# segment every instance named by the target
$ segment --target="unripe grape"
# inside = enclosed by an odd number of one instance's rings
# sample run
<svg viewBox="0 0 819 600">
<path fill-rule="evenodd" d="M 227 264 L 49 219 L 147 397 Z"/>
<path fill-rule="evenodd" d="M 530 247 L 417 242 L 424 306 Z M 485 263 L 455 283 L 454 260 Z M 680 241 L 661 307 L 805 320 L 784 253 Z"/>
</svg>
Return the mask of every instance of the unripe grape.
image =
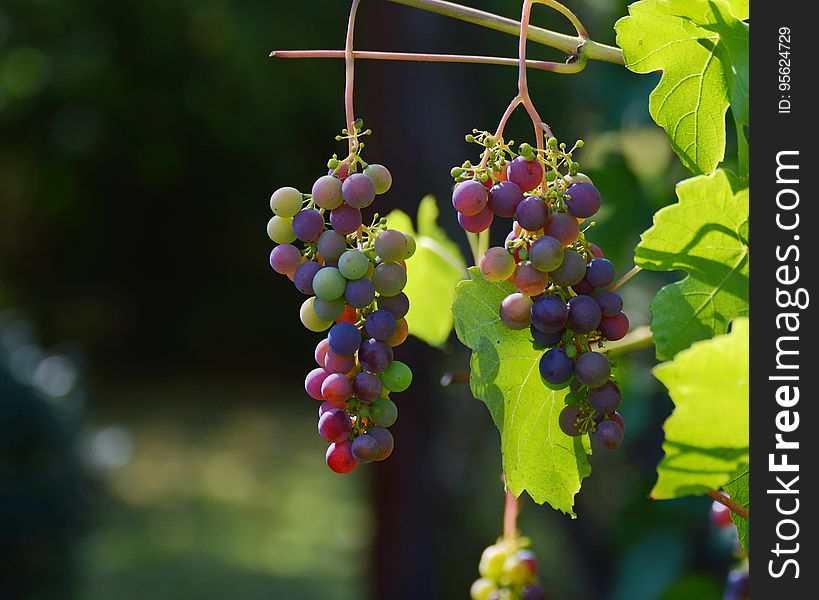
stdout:
<svg viewBox="0 0 819 600">
<path fill-rule="evenodd" d="M 465 231 L 472 233 L 481 233 L 489 228 L 494 218 L 494 214 L 488 206 L 475 215 L 469 216 L 459 213 L 457 218 L 460 225 Z"/>
<path fill-rule="evenodd" d="M 389 367 L 382 373 L 380 377 L 385 387 L 391 391 L 399 393 L 405 391 L 410 385 L 412 381 L 412 372 L 409 366 L 402 362 L 398 361 L 393 361 Z"/>
<path fill-rule="evenodd" d="M 321 391 L 323 398 L 327 401 L 337 405 L 342 404 L 348 400 L 352 394 L 352 382 L 346 375 L 337 373 L 332 373 L 322 382 Z"/>
<path fill-rule="evenodd" d="M 328 466 L 335 472 L 343 474 L 351 472 L 358 464 L 358 462 L 352 453 L 352 447 L 350 441 L 345 441 L 331 444 L 328 448 L 326 455 L 326 461 Z"/>
<path fill-rule="evenodd" d="M 320 236 L 317 243 L 318 252 L 325 260 L 334 261 L 338 261 L 339 257 L 345 252 L 347 244 L 346 239 L 341 235 L 335 231 L 331 230 L 325 230 Z"/>
<path fill-rule="evenodd" d="M 507 174 L 508 180 L 516 184 L 525 192 L 530 192 L 537 188 L 541 183 L 543 178 L 543 167 L 537 160 L 527 160 L 520 156 L 510 162 L 507 168 Z"/>
<path fill-rule="evenodd" d="M 578 222 L 574 217 L 566 213 L 557 212 L 550 215 L 549 219 L 544 228 L 545 235 L 551 236 L 559 241 L 565 246 L 569 246 L 575 242 L 579 236 L 580 231 Z"/>
<path fill-rule="evenodd" d="M 531 580 L 532 574 L 527 563 L 516 554 L 507 557 L 504 563 L 503 570 L 504 580 L 509 581 L 514 587 L 519 587 Z"/>
<path fill-rule="evenodd" d="M 341 299 L 330 301 L 326 301 L 316 297 L 313 304 L 313 308 L 316 314 L 320 319 L 328 321 L 335 321 L 340 318 L 343 314 L 346 306 L 345 302 Z"/>
<path fill-rule="evenodd" d="M 544 292 L 549 283 L 549 276 L 545 273 L 536 269 L 528 262 L 522 262 L 517 265 L 515 272 L 508 280 L 522 293 L 528 296 L 536 296 Z"/>
<path fill-rule="evenodd" d="M 532 265 L 537 269 L 544 272 L 550 272 L 560 267 L 563 261 L 564 255 L 564 249 L 560 241 L 549 236 L 545 236 L 539 238 L 533 242 L 529 250 L 529 259 Z"/>
<path fill-rule="evenodd" d="M 324 362 L 325 369 L 331 373 L 346 374 L 352 371 L 355 367 L 355 357 L 351 355 L 341 355 L 329 350 L 325 357 Z"/>
<path fill-rule="evenodd" d="M 473 216 L 482 212 L 487 205 L 488 199 L 488 193 L 486 189 L 480 182 L 473 180 L 467 180 L 457 184 L 453 190 L 452 199 L 452 203 L 457 212 L 466 216 Z"/>
<path fill-rule="evenodd" d="M 313 306 L 315 298 L 311 297 L 304 301 L 300 309 L 300 318 L 303 325 L 310 331 L 319 332 L 326 330 L 332 325 L 332 322 L 321 319 L 316 314 Z"/>
<path fill-rule="evenodd" d="M 328 340 L 324 337 L 317 345 L 314 352 L 314 357 L 316 362 L 320 367 L 324 367 L 324 360 L 329 349 L 329 344 Z"/>
<path fill-rule="evenodd" d="M 305 390 L 310 397 L 319 401 L 323 401 L 324 399 L 321 389 L 322 385 L 326 379 L 332 374 L 321 367 L 311 370 L 305 378 Z"/>
<path fill-rule="evenodd" d="M 373 282 L 378 293 L 385 296 L 395 296 L 401 292 L 406 285 L 407 281 L 407 276 L 406 271 L 400 264 L 393 262 L 386 262 L 378 265 L 375 269 L 373 275 Z"/>
<path fill-rule="evenodd" d="M 313 280 L 322 267 L 317 263 L 313 261 L 308 261 L 301 264 L 295 271 L 293 278 L 294 286 L 302 293 L 308 295 L 314 295 Z"/>
<path fill-rule="evenodd" d="M 269 221 L 267 225 L 267 232 L 270 239 L 278 244 L 289 244 L 297 239 L 292 227 L 293 217 L 286 217 L 274 216 Z"/>
<path fill-rule="evenodd" d="M 349 280 L 355 280 L 364 277 L 367 273 L 370 263 L 370 261 L 364 253 L 356 249 L 352 249 L 344 252 L 338 259 L 338 269 L 345 278 Z"/>
<path fill-rule="evenodd" d="M 604 254 L 602 250 L 598 245 L 594 243 L 590 243 L 589 245 L 589 249 L 591 253 L 594 257 L 600 258 L 604 258 Z"/>
<path fill-rule="evenodd" d="M 380 233 L 376 239 L 375 244 L 375 250 L 377 255 L 385 262 L 397 262 L 406 258 L 408 243 L 407 238 L 402 232 L 395 230 L 389 229 Z"/>
<path fill-rule="evenodd" d="M 415 254 L 417 246 L 415 238 L 411 234 L 404 233 L 407 243 L 407 249 L 404 256 L 404 260 L 411 258 Z"/>
<path fill-rule="evenodd" d="M 390 427 L 396 422 L 398 414 L 398 409 L 394 402 L 386 398 L 381 398 L 370 405 L 369 410 L 370 417 L 374 423 L 380 427 Z"/>
<path fill-rule="evenodd" d="M 562 286 L 572 286 L 577 284 L 582 280 L 585 275 L 586 262 L 582 255 L 573 250 L 565 249 L 563 263 L 555 270 L 550 275 L 553 282 Z"/>
<path fill-rule="evenodd" d="M 342 191 L 342 182 L 336 177 L 329 175 L 325 175 L 316 180 L 312 188 L 312 195 L 314 203 L 322 208 L 331 210 L 337 208 L 343 202 Z"/>
<path fill-rule="evenodd" d="M 361 173 L 354 173 L 346 178 L 342 185 L 342 194 L 345 203 L 352 207 L 360 209 L 367 207 L 371 204 L 375 198 L 376 192 L 376 186 L 372 179 Z"/>
<path fill-rule="evenodd" d="M 301 192 L 291 187 L 282 187 L 275 191 L 270 198 L 270 205 L 271 209 L 276 216 L 287 218 L 292 218 L 301 210 L 303 201 Z"/>
<path fill-rule="evenodd" d="M 497 581 L 503 576 L 503 567 L 508 555 L 505 547 L 499 544 L 495 544 L 486 548 L 483 552 L 479 564 L 479 572 L 482 577 Z"/>
<path fill-rule="evenodd" d="M 396 332 L 385 341 L 392 347 L 397 347 L 406 341 L 409 333 L 409 328 L 406 319 L 403 318 L 396 321 Z"/>
<path fill-rule="evenodd" d="M 343 296 L 347 283 L 346 279 L 337 268 L 331 267 L 324 267 L 315 274 L 312 283 L 313 289 L 317 297 L 329 301 L 335 300 Z"/>
<path fill-rule="evenodd" d="M 363 174 L 372 180 L 375 186 L 376 194 L 380 195 L 386 193 L 390 188 L 392 184 L 392 177 L 390 171 L 385 166 L 378 164 L 370 164 L 363 170 Z"/>
<path fill-rule="evenodd" d="M 491 281 L 496 282 L 503 281 L 509 278 L 514 273 L 516 266 L 514 258 L 505 248 L 497 247 L 492 247 L 487 250 L 482 257 L 480 263 L 481 271 L 485 277 Z"/>
<path fill-rule="evenodd" d="M 500 307 L 500 318 L 506 327 L 515 330 L 519 330 L 524 329 L 531 324 L 531 312 L 532 302 L 531 298 L 521 293 L 513 293 L 504 298 Z"/>
<path fill-rule="evenodd" d="M 481 578 L 475 581 L 474 581 L 470 589 L 470 594 L 471 600 L 488 600 L 493 592 L 497 591 L 497 585 L 491 579 L 485 578 Z"/>
<path fill-rule="evenodd" d="M 280 244 L 273 248 L 270 255 L 270 265 L 273 270 L 282 275 L 289 275 L 294 273 L 301 263 L 301 254 L 297 247 L 290 244 Z"/>
</svg>

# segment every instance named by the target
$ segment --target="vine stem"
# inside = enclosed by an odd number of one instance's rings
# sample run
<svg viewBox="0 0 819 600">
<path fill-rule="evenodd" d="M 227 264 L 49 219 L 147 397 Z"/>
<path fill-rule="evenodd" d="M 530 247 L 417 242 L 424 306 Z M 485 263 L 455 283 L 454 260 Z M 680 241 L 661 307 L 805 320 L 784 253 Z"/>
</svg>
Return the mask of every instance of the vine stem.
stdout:
<svg viewBox="0 0 819 600">
<path fill-rule="evenodd" d="M 611 285 L 607 289 L 607 291 L 615 291 L 621 287 L 629 281 L 642 270 L 642 267 L 636 265 Z"/>
<path fill-rule="evenodd" d="M 653 344 L 653 336 L 648 326 L 640 326 L 631 331 L 619 341 L 612 342 L 608 342 L 606 347 L 601 350 L 606 352 L 608 355 L 613 356 L 624 354 L 646 348 Z"/>
<path fill-rule="evenodd" d="M 707 495 L 717 502 L 727 507 L 733 512 L 745 520 L 749 520 L 749 509 L 743 507 L 730 498 L 726 495 L 716 490 L 708 490 Z"/>
<path fill-rule="evenodd" d="M 387 0 L 394 3 L 404 5 L 467 22 L 489 29 L 515 36 L 519 36 L 520 22 L 491 13 L 444 0 Z M 568 35 L 537 27 L 530 27 L 527 35 L 529 39 L 536 43 L 558 49 L 570 55 L 575 54 L 582 45 L 581 55 L 589 59 L 624 65 L 622 51 L 618 48 L 592 41 Z"/>
<path fill-rule="evenodd" d="M 503 537 L 506 539 L 512 539 L 518 534 L 517 520 L 520 510 L 520 503 L 513 493 L 507 489 L 506 492 L 503 525 Z"/>
<path fill-rule="evenodd" d="M 519 62 L 517 58 L 474 55 L 446 54 L 370 51 L 354 50 L 352 55 L 355 59 L 415 62 L 480 64 L 510 66 L 518 66 Z M 292 59 L 345 58 L 345 50 L 274 50 L 269 53 L 270 58 Z M 575 64 L 568 64 L 536 60 L 526 60 L 528 68 L 556 73 L 572 73 L 576 72 Z"/>
<path fill-rule="evenodd" d="M 357 145 L 357 135 L 354 124 L 355 120 L 354 111 L 354 57 L 353 44 L 356 15 L 360 0 L 352 0 L 346 35 L 344 55 L 345 61 L 345 114 L 347 125 L 348 145 L 350 157 L 352 156 L 354 147 Z"/>
</svg>

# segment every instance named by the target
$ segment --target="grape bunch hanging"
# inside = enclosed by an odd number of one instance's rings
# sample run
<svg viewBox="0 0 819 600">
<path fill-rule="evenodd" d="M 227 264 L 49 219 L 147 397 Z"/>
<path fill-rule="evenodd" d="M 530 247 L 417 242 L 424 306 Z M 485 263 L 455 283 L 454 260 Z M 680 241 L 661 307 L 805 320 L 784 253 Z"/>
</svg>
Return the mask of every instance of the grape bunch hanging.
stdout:
<svg viewBox="0 0 819 600">
<path fill-rule="evenodd" d="M 479 565 L 480 578 L 473 582 L 470 592 L 471 600 L 545 600 L 545 592 L 538 579 L 536 557 L 529 548 L 530 542 L 528 538 L 516 536 L 509 538 L 502 538 L 483 551 Z"/>
<path fill-rule="evenodd" d="M 329 173 L 317 179 L 308 195 L 288 186 L 274 191 L 269 203 L 274 214 L 267 226 L 268 235 L 276 245 L 270 255 L 270 266 L 278 273 L 288 276 L 300 292 L 308 296 L 300 308 L 300 320 L 309 331 L 329 333 L 315 348 L 316 367 L 304 379 L 307 395 L 320 402 L 318 432 L 330 444 L 326 453 L 326 463 L 334 472 L 349 473 L 360 463 L 384 460 L 393 452 L 394 440 L 388 428 L 397 421 L 398 408 L 389 395 L 407 390 L 413 375 L 408 365 L 394 359 L 394 349 L 408 338 L 407 314 L 410 302 L 403 292 L 407 279 L 406 261 L 415 253 L 415 240 L 409 235 L 387 228 L 386 220 L 375 214 L 370 224 L 365 226 L 362 211 L 372 205 L 377 195 L 387 193 L 393 181 L 389 170 L 382 165 L 364 163 L 359 153 L 365 144 L 357 142 L 348 158 L 340 161 L 336 155 L 328 162 Z M 355 136 L 368 134 L 360 120 L 355 123 Z"/>
<path fill-rule="evenodd" d="M 461 226 L 469 233 L 485 232 L 496 217 L 515 219 L 504 246 L 488 248 L 480 260 L 481 271 L 489 281 L 510 281 L 518 291 L 507 296 L 500 305 L 500 318 L 506 327 L 516 330 L 529 329 L 536 348 L 545 350 L 538 367 L 544 384 L 551 389 L 571 388 L 558 421 L 562 430 L 571 437 L 589 433 L 598 446 L 614 450 L 622 441 L 625 425 L 617 410 L 621 400 L 620 390 L 612 378 L 612 368 L 606 356 L 593 348 L 601 348 L 605 340 L 618 341 L 628 332 L 629 324 L 620 295 L 605 289 L 614 282 L 615 269 L 596 244 L 589 242 L 580 224 L 597 213 L 601 205 L 601 195 L 588 177 L 579 172 L 579 165 L 573 158 L 574 151 L 584 145 L 579 140 L 571 150 L 552 136 L 541 150 L 525 143 L 517 151 L 488 133 L 475 130 L 466 139 L 484 147 L 483 161 L 475 167 L 469 161 L 451 171 L 456 182 L 451 199 Z"/>
</svg>

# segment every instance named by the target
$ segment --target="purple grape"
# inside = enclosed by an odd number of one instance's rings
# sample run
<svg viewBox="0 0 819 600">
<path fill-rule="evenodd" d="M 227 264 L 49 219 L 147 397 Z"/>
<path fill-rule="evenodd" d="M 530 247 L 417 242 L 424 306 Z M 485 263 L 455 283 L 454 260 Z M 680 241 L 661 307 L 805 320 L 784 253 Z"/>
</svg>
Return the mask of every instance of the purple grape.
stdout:
<svg viewBox="0 0 819 600">
<path fill-rule="evenodd" d="M 549 276 L 533 267 L 529 261 L 518 263 L 515 271 L 509 280 L 522 293 L 528 296 L 536 296 L 544 292 L 549 283 Z"/>
<path fill-rule="evenodd" d="M 375 298 L 375 288 L 373 282 L 369 279 L 364 278 L 356 280 L 349 281 L 346 286 L 344 296 L 348 304 L 356 308 L 363 308 L 370 305 Z"/>
<path fill-rule="evenodd" d="M 352 453 L 352 446 L 350 442 L 346 440 L 344 441 L 330 444 L 326 453 L 326 462 L 329 468 L 335 472 L 340 474 L 349 473 L 357 467 L 358 461 Z"/>
<path fill-rule="evenodd" d="M 368 177 L 362 173 L 354 173 L 346 178 L 342 185 L 342 195 L 345 203 L 350 206 L 359 209 L 367 207 L 374 201 L 376 194 L 376 188 L 374 182 Z"/>
<path fill-rule="evenodd" d="M 530 297 L 520 293 L 514 293 L 505 297 L 501 303 L 499 314 L 501 320 L 506 327 L 515 330 L 522 330 L 531 325 L 531 317 L 532 301 Z"/>
<path fill-rule="evenodd" d="M 514 273 L 516 266 L 514 258 L 505 248 L 499 247 L 492 247 L 487 250 L 480 259 L 480 269 L 484 276 L 491 281 L 496 282 L 503 281 L 507 279 Z"/>
<path fill-rule="evenodd" d="M 749 573 L 747 569 L 738 568 L 730 571 L 726 581 L 726 588 L 723 596 L 723 600 L 749 600 L 750 586 Z"/>
<path fill-rule="evenodd" d="M 549 333 L 542 332 L 533 325 L 530 328 L 530 332 L 533 338 L 533 344 L 535 348 L 540 349 L 550 348 L 556 346 L 560 342 L 565 331 L 565 329 L 561 329 L 555 332 Z"/>
<path fill-rule="evenodd" d="M 316 242 L 325 229 L 325 225 L 324 218 L 320 212 L 314 209 L 304 209 L 295 216 L 292 223 L 294 233 L 299 240 L 307 243 Z"/>
<path fill-rule="evenodd" d="M 318 430 L 321 437 L 330 442 L 341 442 L 347 439 L 352 431 L 352 423 L 350 418 L 344 410 L 338 408 L 334 408 L 325 412 L 320 418 L 318 424 Z"/>
<path fill-rule="evenodd" d="M 573 297 L 569 300 L 568 305 L 569 312 L 568 319 L 568 327 L 578 333 L 584 334 L 593 331 L 599 326 L 601 319 L 601 310 L 596 300 L 590 296 L 582 295 Z"/>
<path fill-rule="evenodd" d="M 366 371 L 361 371 L 355 377 L 353 381 L 353 392 L 356 397 L 363 402 L 368 404 L 378 399 L 382 392 L 383 387 L 379 377 Z"/>
<path fill-rule="evenodd" d="M 565 246 L 569 246 L 577 240 L 580 232 L 577 220 L 572 216 L 566 213 L 562 213 L 558 212 L 551 215 L 544 229 L 544 233 L 559 240 Z"/>
<path fill-rule="evenodd" d="M 541 184 L 543 177 L 543 167 L 538 161 L 528 161 L 520 156 L 510 162 L 507 169 L 507 177 L 509 181 L 514 183 L 520 187 L 524 192 L 530 192 L 535 189 Z"/>
<path fill-rule="evenodd" d="M 354 355 L 361 344 L 361 332 L 351 323 L 342 322 L 336 324 L 331 327 L 328 334 L 328 338 L 330 349 L 337 354 L 346 355 Z"/>
<path fill-rule="evenodd" d="M 516 210 L 515 217 L 520 226 L 527 231 L 537 231 L 544 228 L 549 218 L 549 208 L 545 201 L 537 197 L 530 196 L 523 199 L 518 206 Z"/>
<path fill-rule="evenodd" d="M 394 447 L 394 440 L 392 435 L 388 429 L 379 427 L 369 427 L 366 432 L 369 435 L 375 438 L 378 444 L 378 452 L 375 460 L 378 461 L 384 460 L 390 456 Z"/>
<path fill-rule="evenodd" d="M 318 410 L 318 414 L 319 418 L 325 413 L 333 409 L 339 408 L 327 401 L 323 401 L 320 405 Z"/>
<path fill-rule="evenodd" d="M 351 355 L 341 355 L 329 350 L 324 359 L 324 365 L 326 370 L 331 373 L 344 374 L 348 373 L 355 368 L 355 357 Z"/>
<path fill-rule="evenodd" d="M 396 319 L 400 319 L 406 316 L 409 310 L 410 304 L 408 296 L 405 293 L 401 292 L 394 296 L 381 296 L 378 298 L 377 305 L 379 309 L 383 309 L 391 312 Z"/>
<path fill-rule="evenodd" d="M 613 265 L 608 259 L 602 258 L 594 258 L 588 263 L 586 271 L 586 280 L 592 285 L 597 288 L 602 288 L 611 284 L 614 279 L 615 271 Z"/>
<path fill-rule="evenodd" d="M 562 330 L 566 324 L 569 316 L 569 310 L 565 301 L 557 295 L 546 295 L 537 299 L 532 306 L 531 312 L 532 326 L 545 333 L 553 333 Z"/>
<path fill-rule="evenodd" d="M 574 405 L 564 406 L 559 415 L 559 425 L 562 431 L 568 436 L 575 437 L 582 435 L 582 433 L 577 426 L 577 421 L 583 415 L 579 407 Z"/>
<path fill-rule="evenodd" d="M 621 394 L 617 385 L 610 381 L 602 386 L 589 390 L 589 402 L 599 413 L 608 414 L 615 412 L 619 406 L 621 401 Z"/>
<path fill-rule="evenodd" d="M 459 213 L 457 218 L 460 225 L 465 231 L 472 233 L 481 233 L 490 227 L 495 215 L 488 206 L 475 215 L 469 216 Z"/>
<path fill-rule="evenodd" d="M 338 261 L 339 257 L 347 250 L 347 243 L 345 237 L 341 235 L 337 232 L 332 230 L 325 230 L 318 239 L 317 246 L 318 252 L 325 260 L 332 261 Z"/>
<path fill-rule="evenodd" d="M 305 378 L 305 390 L 309 396 L 316 400 L 325 400 L 321 390 L 324 381 L 332 374 L 323 368 L 316 368 L 309 372 Z"/>
<path fill-rule="evenodd" d="M 599 327 L 603 337 L 610 341 L 616 341 L 622 339 L 628 332 L 630 324 L 628 318 L 624 313 L 621 312 L 613 317 L 607 317 L 603 318 Z"/>
<path fill-rule="evenodd" d="M 375 267 L 372 278 L 376 290 L 379 294 L 387 296 L 396 296 L 403 290 L 407 282 L 407 275 L 406 268 L 399 263 L 391 262 L 384 262 Z"/>
<path fill-rule="evenodd" d="M 301 263 L 301 254 L 297 247 L 290 244 L 281 244 L 273 248 L 270 254 L 270 266 L 276 272 L 283 275 L 288 275 L 293 274 Z"/>
<path fill-rule="evenodd" d="M 321 392 L 324 399 L 336 405 L 342 405 L 349 399 L 352 394 L 352 381 L 344 374 L 333 373 L 328 376 L 321 385 Z"/>
<path fill-rule="evenodd" d="M 379 445 L 377 439 L 371 435 L 365 433 L 357 437 L 351 444 L 351 450 L 354 457 L 361 463 L 368 463 L 375 460 L 379 453 Z"/>
<path fill-rule="evenodd" d="M 611 374 L 611 366 L 607 358 L 603 354 L 592 351 L 590 352 L 585 352 L 577 358 L 574 369 L 576 377 L 580 383 L 590 388 L 594 388 L 602 386 L 608 381 Z"/>
<path fill-rule="evenodd" d="M 564 256 L 564 248 L 558 240 L 549 236 L 543 236 L 534 241 L 529 249 L 529 259 L 533 266 L 539 270 L 545 272 L 550 272 L 555 270 L 562 264 Z"/>
<path fill-rule="evenodd" d="M 552 384 L 557 385 L 567 384 L 574 373 L 575 367 L 571 359 L 568 358 L 564 349 L 560 348 L 553 348 L 544 353 L 540 360 L 539 367 L 541 376 L 544 380 Z"/>
<path fill-rule="evenodd" d="M 376 255 L 386 262 L 403 260 L 407 254 L 408 242 L 407 237 L 401 232 L 396 230 L 388 229 L 380 233 L 376 239 L 375 244 Z"/>
<path fill-rule="evenodd" d="M 566 192 L 570 197 L 566 202 L 568 211 L 574 216 L 580 218 L 587 218 L 593 216 L 600 209 L 601 203 L 601 199 L 600 194 L 596 187 L 589 183 L 585 182 L 582 182 L 571 185 Z"/>
<path fill-rule="evenodd" d="M 459 214 L 466 216 L 473 216 L 477 215 L 483 211 L 487 205 L 488 199 L 488 194 L 484 185 L 475 180 L 466 180 L 457 184 L 453 190 L 452 199 L 453 206 Z"/>
<path fill-rule="evenodd" d="M 585 277 L 577 284 L 572 286 L 572 290 L 579 295 L 590 295 L 597 289 L 592 285 L 591 285 Z"/>
<path fill-rule="evenodd" d="M 624 434 L 623 430 L 618 423 L 612 420 L 605 420 L 598 424 L 595 431 L 591 435 L 593 441 L 598 445 L 613 451 L 621 444 Z"/>
<path fill-rule="evenodd" d="M 330 224 L 336 232 L 342 235 L 347 235 L 356 232 L 362 224 L 362 218 L 361 211 L 357 208 L 352 207 L 346 204 L 343 204 L 330 212 Z"/>
<path fill-rule="evenodd" d="M 373 373 L 381 373 L 393 362 L 393 350 L 389 345 L 383 342 L 371 338 L 366 340 L 362 343 L 358 354 L 359 362 L 364 369 Z"/>
<path fill-rule="evenodd" d="M 293 281 L 296 288 L 302 293 L 306 295 L 313 295 L 314 291 L 312 283 L 315 276 L 322 268 L 319 264 L 313 261 L 309 261 L 301 264 L 295 271 Z"/>
<path fill-rule="evenodd" d="M 489 204 L 495 215 L 505 218 L 510 218 L 514 217 L 518 206 L 524 198 L 523 192 L 518 185 L 509 181 L 503 181 L 493 186 L 489 192 Z"/>
<path fill-rule="evenodd" d="M 379 341 L 386 341 L 395 333 L 397 320 L 392 313 L 384 309 L 380 309 L 373 312 L 366 317 L 365 326 L 366 333 L 371 337 Z"/>
<path fill-rule="evenodd" d="M 521 593 L 521 600 L 546 600 L 545 589 L 539 584 L 532 584 L 524 587 Z"/>
<path fill-rule="evenodd" d="M 550 274 L 554 283 L 564 286 L 572 286 L 580 283 L 585 275 L 586 262 L 582 255 L 573 250 L 567 249 L 564 254 L 564 260 L 560 267 Z"/>
<path fill-rule="evenodd" d="M 600 305 L 601 311 L 603 317 L 613 317 L 622 311 L 623 305 L 623 300 L 619 293 L 607 291 L 600 295 L 597 299 L 598 304 Z"/>
</svg>

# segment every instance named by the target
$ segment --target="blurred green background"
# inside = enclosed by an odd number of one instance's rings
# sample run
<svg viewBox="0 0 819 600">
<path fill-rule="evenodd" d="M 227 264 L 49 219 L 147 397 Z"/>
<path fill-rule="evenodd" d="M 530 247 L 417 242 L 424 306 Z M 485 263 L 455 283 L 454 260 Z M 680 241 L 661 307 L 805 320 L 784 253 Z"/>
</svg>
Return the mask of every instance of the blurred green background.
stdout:
<svg viewBox="0 0 819 600">
<path fill-rule="evenodd" d="M 348 3 L 244 0 L 4 0 L 0 10 L 0 533 L 8 558 L 0 569 L 0 598 L 157 599 L 466 599 L 481 551 L 500 534 L 503 501 L 498 436 L 483 405 L 470 397 L 466 386 L 439 387 L 442 373 L 466 368 L 469 353 L 453 338 L 444 352 L 412 339 L 402 350 L 417 379 L 401 400 L 396 452 L 390 460 L 340 477 L 324 466 L 324 444 L 315 433 L 315 405 L 300 389 L 318 336 L 302 330 L 297 316 L 300 294 L 267 266 L 268 195 L 281 184 L 307 189 L 339 146 L 332 138 L 343 125 L 343 63 L 333 60 L 271 61 L 271 49 L 341 48 Z M 577 521 L 526 501 L 520 526 L 533 539 L 550 599 L 719 599 L 734 541 L 710 527 L 706 499 L 654 503 L 648 499 L 670 402 L 649 373 L 651 350 L 632 356 L 624 365 L 626 439 L 618 453 L 592 457 L 594 472 L 577 498 Z M 647 95 L 656 81 L 611 64 L 593 64 L 573 78 L 532 72 L 529 85 L 542 114 L 560 138 L 588 142 L 579 158 L 605 197 L 593 238 L 624 273 L 636 242 L 658 208 L 673 201 L 673 184 L 685 174 L 647 113 Z M 357 69 L 356 111 L 374 131 L 364 158 L 390 166 L 396 183 L 377 210 L 401 208 L 411 214 L 425 193 L 448 202 L 450 167 L 475 156 L 462 137 L 474 127 L 492 130 L 515 89 L 516 69 L 490 66 L 360 62 Z M 358 48 L 515 55 L 516 39 L 379 0 L 365 0 L 359 14 Z M 570 1 L 596 40 L 613 44 L 613 23 L 626 12 L 624 1 Z M 650 297 L 666 279 L 645 272 L 625 289 L 626 310 L 635 325 L 648 323 Z M 472 0 L 469 4 L 514 17 L 520 12 L 517 0 Z M 452 211 L 442 210 L 441 223 L 467 249 Z M 566 24 L 539 8 L 534 22 L 566 31 Z M 530 129 L 521 115 L 509 125 L 514 138 L 524 140 Z M 551 50 L 530 45 L 531 57 L 557 56 Z"/>
</svg>

